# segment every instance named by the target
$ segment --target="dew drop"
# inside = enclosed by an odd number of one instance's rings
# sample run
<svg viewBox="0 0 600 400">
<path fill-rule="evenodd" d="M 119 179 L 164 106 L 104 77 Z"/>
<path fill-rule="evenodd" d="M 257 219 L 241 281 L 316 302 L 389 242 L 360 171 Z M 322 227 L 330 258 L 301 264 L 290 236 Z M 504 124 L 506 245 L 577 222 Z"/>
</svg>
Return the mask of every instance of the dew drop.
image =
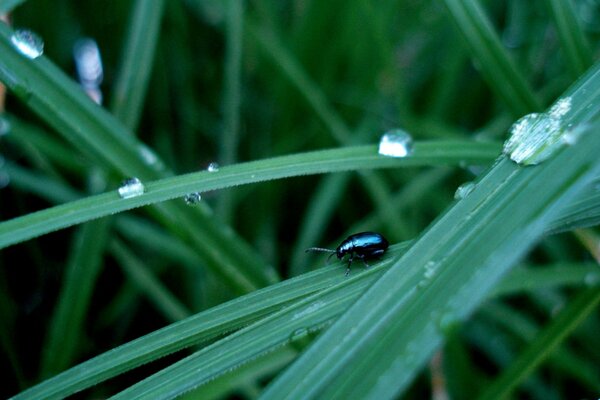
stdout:
<svg viewBox="0 0 600 400">
<path fill-rule="evenodd" d="M 474 190 L 476 186 L 474 182 L 467 182 L 462 184 L 457 188 L 457 189 L 454 195 L 454 199 L 458 200 L 462 199 L 466 197 Z"/>
<path fill-rule="evenodd" d="M 15 31 L 11 37 L 11 41 L 18 51 L 25 56 L 30 59 L 35 59 L 43 54 L 44 43 L 42 39 L 35 33 L 29 30 L 20 29 Z"/>
<path fill-rule="evenodd" d="M 215 162 L 212 162 L 208 165 L 207 170 L 209 172 L 217 172 L 219 169 L 219 164 Z"/>
<path fill-rule="evenodd" d="M 426 263 L 424 277 L 429 280 L 435 275 L 440 265 L 440 264 L 433 261 L 430 261 Z"/>
<path fill-rule="evenodd" d="M 413 150 L 413 138 L 406 132 L 400 129 L 397 129 L 386 132 L 380 139 L 378 153 L 385 156 L 397 157 L 400 158 L 405 157 L 411 154 Z"/>
<path fill-rule="evenodd" d="M 187 205 L 194 205 L 198 204 L 202 200 L 201 193 L 197 192 L 187 194 L 184 196 L 184 200 Z"/>
<path fill-rule="evenodd" d="M 119 188 L 118 193 L 121 198 L 126 199 L 138 196 L 143 194 L 145 190 L 144 186 L 139 179 L 134 177 L 129 179 L 125 180 Z"/>
<path fill-rule="evenodd" d="M 460 319 L 454 314 L 450 312 L 444 312 L 441 316 L 438 321 L 438 327 L 442 334 L 448 336 L 455 332 L 458 327 L 459 327 L 460 323 Z"/>
<path fill-rule="evenodd" d="M 511 127 L 509 139 L 504 143 L 503 153 L 519 164 L 526 165 L 536 165 L 552 156 L 555 152 L 565 145 L 574 144 L 582 131 L 577 129 L 567 129 L 562 119 L 571 109 L 571 98 L 567 97 L 559 100 L 551 107 L 547 113 L 532 113 L 521 118 Z"/>
<path fill-rule="evenodd" d="M 309 334 L 309 330 L 306 328 L 300 328 L 295 330 L 294 330 L 290 336 L 290 340 L 297 340 L 306 336 Z"/>
</svg>

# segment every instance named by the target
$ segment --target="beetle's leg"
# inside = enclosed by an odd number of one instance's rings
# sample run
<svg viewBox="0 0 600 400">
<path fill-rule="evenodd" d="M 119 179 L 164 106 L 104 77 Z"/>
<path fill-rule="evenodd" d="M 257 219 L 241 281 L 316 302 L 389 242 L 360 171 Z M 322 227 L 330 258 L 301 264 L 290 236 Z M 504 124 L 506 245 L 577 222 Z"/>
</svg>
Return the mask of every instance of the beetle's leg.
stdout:
<svg viewBox="0 0 600 400">
<path fill-rule="evenodd" d="M 365 268 L 369 268 L 370 266 L 366 261 L 364 257 L 360 259 L 362 260 L 362 261 L 365 267 Z"/>
<path fill-rule="evenodd" d="M 345 274 L 345 276 L 348 276 L 350 272 L 350 267 L 353 261 L 354 255 L 354 253 L 352 253 L 348 261 L 348 265 Z"/>
</svg>

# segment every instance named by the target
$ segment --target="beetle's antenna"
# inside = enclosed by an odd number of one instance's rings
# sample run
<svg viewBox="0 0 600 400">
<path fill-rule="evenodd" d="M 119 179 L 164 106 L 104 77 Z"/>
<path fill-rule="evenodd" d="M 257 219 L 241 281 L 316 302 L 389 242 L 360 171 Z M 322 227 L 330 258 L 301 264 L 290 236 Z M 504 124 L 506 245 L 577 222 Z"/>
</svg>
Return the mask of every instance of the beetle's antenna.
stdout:
<svg viewBox="0 0 600 400">
<path fill-rule="evenodd" d="M 305 252 L 327 252 L 333 254 L 337 252 L 334 250 L 323 248 L 315 247 L 313 247 L 305 250 Z"/>
</svg>

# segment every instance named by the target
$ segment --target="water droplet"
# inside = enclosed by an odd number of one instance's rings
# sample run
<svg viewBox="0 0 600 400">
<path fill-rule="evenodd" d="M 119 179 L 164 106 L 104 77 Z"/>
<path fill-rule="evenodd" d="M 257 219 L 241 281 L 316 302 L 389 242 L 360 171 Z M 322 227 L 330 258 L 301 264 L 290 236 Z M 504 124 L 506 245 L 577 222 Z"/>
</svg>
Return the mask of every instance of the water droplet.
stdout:
<svg viewBox="0 0 600 400">
<path fill-rule="evenodd" d="M 198 204 L 202 200 L 201 193 L 197 192 L 193 192 L 188 194 L 184 196 L 184 200 L 186 204 L 190 205 L 194 205 Z"/>
<path fill-rule="evenodd" d="M 8 134 L 9 133 L 11 129 L 11 125 L 9 121 L 2 115 L 0 115 L 0 137 L 1 137 Z"/>
<path fill-rule="evenodd" d="M 18 51 L 27 57 L 31 59 L 35 59 L 43 54 L 44 42 L 38 35 L 33 32 L 29 30 L 20 29 L 15 31 L 12 36 L 11 41 Z"/>
<path fill-rule="evenodd" d="M 100 52 L 97 44 L 93 39 L 87 38 L 83 38 L 76 42 L 73 50 L 76 68 L 79 79 L 82 85 L 86 88 L 90 87 L 97 88 L 101 83 L 103 79 L 103 67 Z"/>
<path fill-rule="evenodd" d="M 309 334 L 309 330 L 306 328 L 301 328 L 294 330 L 290 336 L 290 340 L 297 340 L 301 338 L 305 337 Z"/>
<path fill-rule="evenodd" d="M 313 313 L 322 308 L 325 304 L 326 303 L 322 301 L 318 301 L 314 303 L 294 314 L 294 315 L 291 320 L 295 320 L 303 317 Z"/>
<path fill-rule="evenodd" d="M 457 189 L 454 195 L 454 199 L 458 200 L 462 199 L 466 197 L 474 190 L 476 186 L 474 182 L 467 182 L 462 184 L 457 188 Z"/>
<path fill-rule="evenodd" d="M 429 280 L 434 276 L 439 268 L 440 264 L 433 261 L 430 261 L 426 263 L 424 277 Z"/>
<path fill-rule="evenodd" d="M 119 188 L 118 193 L 120 197 L 125 199 L 129 198 L 136 197 L 143 194 L 145 190 L 144 186 L 139 179 L 134 177 L 129 179 L 125 180 Z"/>
<path fill-rule="evenodd" d="M 209 172 L 217 172 L 219 169 L 219 164 L 215 162 L 212 162 L 208 165 L 207 170 Z"/>
<path fill-rule="evenodd" d="M 405 157 L 411 154 L 413 150 L 413 138 L 406 132 L 399 129 L 395 129 L 384 134 L 380 139 L 378 153 L 385 156 L 397 157 L 400 158 Z"/>
<path fill-rule="evenodd" d="M 565 116 L 571 109 L 572 102 L 571 97 L 566 97 L 558 100 L 548 111 L 548 115 L 555 118 L 561 118 Z"/>
<path fill-rule="evenodd" d="M 594 272 L 590 272 L 585 275 L 584 279 L 584 283 L 588 286 L 595 286 L 599 284 L 600 282 L 600 273 Z"/>
<path fill-rule="evenodd" d="M 510 131 L 510 136 L 504 144 L 503 151 L 505 155 L 509 155 L 512 160 L 523 165 L 533 165 L 538 164 L 548 158 L 564 145 L 574 143 L 582 132 L 580 129 L 568 129 L 564 126 L 562 118 L 571 110 L 571 98 L 567 97 L 559 100 L 553 105 L 547 113 L 533 113 L 523 117 L 513 124 Z"/>
</svg>

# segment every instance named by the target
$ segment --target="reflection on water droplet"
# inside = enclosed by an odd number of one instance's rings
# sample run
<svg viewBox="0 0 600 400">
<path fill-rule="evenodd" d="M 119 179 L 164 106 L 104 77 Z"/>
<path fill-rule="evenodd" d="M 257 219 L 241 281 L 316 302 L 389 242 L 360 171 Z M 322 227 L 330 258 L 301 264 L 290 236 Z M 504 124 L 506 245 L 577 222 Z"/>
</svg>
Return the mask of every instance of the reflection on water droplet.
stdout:
<svg viewBox="0 0 600 400">
<path fill-rule="evenodd" d="M 474 182 L 467 182 L 462 184 L 457 188 L 457 189 L 454 195 L 454 199 L 458 200 L 462 199 L 466 197 L 474 190 L 476 186 Z"/>
<path fill-rule="evenodd" d="M 567 97 L 559 100 L 553 105 L 547 113 L 533 113 L 525 116 L 518 120 L 511 128 L 509 138 L 504 144 L 503 152 L 516 162 L 523 165 L 535 165 L 547 159 L 563 146 L 566 144 L 574 144 L 582 131 L 576 129 L 567 129 L 563 122 L 563 118 L 571 109 L 571 98 Z"/>
<path fill-rule="evenodd" d="M 571 97 L 560 98 L 549 110 L 547 114 L 551 117 L 557 118 L 561 118 L 565 116 L 571 109 L 572 101 Z"/>
<path fill-rule="evenodd" d="M 192 192 L 194 193 L 190 193 L 184 196 L 184 200 L 186 204 L 191 205 L 195 205 L 201 202 L 201 198 L 202 200 L 201 193 L 197 192 Z"/>
<path fill-rule="evenodd" d="M 124 199 L 135 197 L 143 194 L 145 189 L 143 183 L 136 177 L 125 180 L 119 188 L 118 191 L 119 196 Z"/>
<path fill-rule="evenodd" d="M 219 164 L 215 162 L 212 162 L 208 165 L 207 170 L 209 172 L 215 172 L 219 170 Z"/>
<path fill-rule="evenodd" d="M 396 129 L 385 133 L 380 139 L 378 153 L 385 156 L 397 157 L 400 158 L 405 157 L 411 154 L 413 150 L 413 139 L 408 133 L 400 129 Z"/>
<path fill-rule="evenodd" d="M 22 54 L 31 59 L 35 59 L 43 54 L 44 44 L 43 40 L 39 36 L 33 32 L 29 30 L 20 29 L 15 31 L 11 37 L 11 41 L 18 51 Z"/>
</svg>

